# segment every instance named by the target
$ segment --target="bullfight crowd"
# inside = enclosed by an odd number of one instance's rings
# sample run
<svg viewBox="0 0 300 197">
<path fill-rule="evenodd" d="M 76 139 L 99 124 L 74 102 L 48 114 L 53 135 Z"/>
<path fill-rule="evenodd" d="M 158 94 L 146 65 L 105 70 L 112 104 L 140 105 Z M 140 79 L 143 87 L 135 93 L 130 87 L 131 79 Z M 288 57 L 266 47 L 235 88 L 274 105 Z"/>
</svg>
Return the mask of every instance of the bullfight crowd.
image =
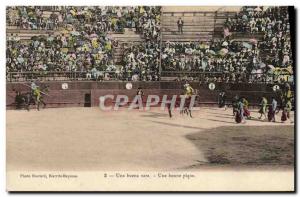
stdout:
<svg viewBox="0 0 300 197">
<path fill-rule="evenodd" d="M 292 56 L 290 36 L 290 27 L 288 11 L 288 7 L 271 7 L 267 8 L 261 7 L 246 7 L 242 8 L 241 12 L 237 13 L 236 18 L 228 18 L 224 24 L 224 39 L 215 40 L 210 40 L 206 42 L 178 42 L 166 41 L 162 47 L 162 66 L 164 70 L 171 71 L 204 72 L 211 73 L 221 72 L 221 75 L 207 75 L 203 81 L 220 82 L 247 82 L 251 83 L 255 81 L 269 82 L 280 81 L 284 79 L 274 79 L 276 76 L 276 69 L 285 68 L 292 73 Z M 262 37 L 260 41 L 254 37 L 245 41 L 238 41 L 231 37 L 233 32 L 252 35 L 261 33 Z"/>
<path fill-rule="evenodd" d="M 199 80 L 207 82 L 246 82 L 250 83 L 257 82 L 279 82 L 285 79 L 274 77 L 278 69 L 284 68 L 292 74 L 293 66 L 290 33 L 289 13 L 287 7 L 256 7 L 250 6 L 242 7 L 241 11 L 235 17 L 227 19 L 224 24 L 224 38 L 211 40 L 204 42 L 187 42 L 161 41 L 161 6 L 137 6 L 133 7 L 105 6 L 85 6 L 81 7 L 71 6 L 16 6 L 7 8 L 7 26 L 14 26 L 18 29 L 37 30 L 54 30 L 46 36 L 37 35 L 25 40 L 21 40 L 16 33 L 7 36 L 7 72 L 17 72 L 34 71 L 44 73 L 51 71 L 74 71 L 83 73 L 85 79 L 104 80 L 155 81 L 160 79 L 161 71 L 177 71 L 209 73 Z M 110 33 L 123 33 L 126 28 L 132 29 L 142 37 L 144 41 L 137 43 L 127 43 L 123 49 L 121 62 L 116 62 L 114 56 L 115 48 L 120 47 L 119 42 Z M 256 34 L 261 34 L 261 39 L 252 38 L 247 41 L 237 41 L 231 37 L 234 32 Z M 184 20 L 180 18 L 177 23 L 179 31 L 183 33 Z"/>
<path fill-rule="evenodd" d="M 7 72 L 15 72 L 34 71 L 43 73 L 49 71 L 74 71 L 84 73 L 87 79 L 104 79 L 108 80 L 112 78 L 123 80 L 159 80 L 158 69 L 159 62 L 151 60 L 160 57 L 158 44 L 160 41 L 160 7 L 150 6 L 124 7 L 94 7 L 76 7 L 72 6 L 44 7 L 18 6 L 18 7 L 7 7 L 7 26 L 16 26 L 21 29 L 40 30 L 55 30 L 56 33 L 45 36 L 34 36 L 25 42 L 21 41 L 18 35 L 10 34 L 7 39 Z M 125 28 L 133 28 L 146 40 L 148 44 L 141 43 L 130 47 L 124 53 L 122 61 L 123 65 L 117 66 L 113 59 L 114 52 L 114 48 L 118 46 L 118 42 L 109 36 L 109 33 L 122 33 Z"/>
</svg>

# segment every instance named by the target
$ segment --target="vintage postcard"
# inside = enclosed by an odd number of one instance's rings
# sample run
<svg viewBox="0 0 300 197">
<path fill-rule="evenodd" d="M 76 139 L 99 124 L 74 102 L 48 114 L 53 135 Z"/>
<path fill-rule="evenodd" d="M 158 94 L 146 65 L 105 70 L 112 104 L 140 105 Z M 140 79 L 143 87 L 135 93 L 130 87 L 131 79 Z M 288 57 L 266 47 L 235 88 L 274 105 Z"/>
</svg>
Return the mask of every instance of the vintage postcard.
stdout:
<svg viewBox="0 0 300 197">
<path fill-rule="evenodd" d="M 295 192 L 295 186 L 295 57 L 295 8 L 290 6 L 116 6 L 6 6 L 6 172 L 7 192 L 28 191 L 82 191 L 119 192 L 123 191 L 172 192 L 178 191 L 191 192 Z"/>
</svg>

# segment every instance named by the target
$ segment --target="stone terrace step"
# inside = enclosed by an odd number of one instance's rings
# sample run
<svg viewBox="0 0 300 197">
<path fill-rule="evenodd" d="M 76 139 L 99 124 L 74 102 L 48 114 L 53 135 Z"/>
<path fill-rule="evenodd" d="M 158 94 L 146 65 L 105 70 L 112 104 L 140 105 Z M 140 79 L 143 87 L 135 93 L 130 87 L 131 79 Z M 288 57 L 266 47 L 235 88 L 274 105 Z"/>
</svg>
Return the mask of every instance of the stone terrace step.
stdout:
<svg viewBox="0 0 300 197">
<path fill-rule="evenodd" d="M 129 31 L 130 32 L 126 32 L 123 34 L 118 34 L 110 33 L 109 32 L 108 37 L 115 39 L 119 41 L 128 42 L 137 41 L 141 41 L 144 39 L 138 34 L 133 32 L 133 33 Z"/>
<path fill-rule="evenodd" d="M 226 10 L 222 7 L 216 7 L 213 9 L 208 9 L 208 7 L 198 7 L 196 10 L 190 11 L 190 7 L 186 7 L 182 6 L 178 7 L 174 6 L 176 7 L 171 7 L 163 10 L 161 22 L 163 27 L 162 26 L 162 31 L 163 39 L 173 39 L 172 36 L 174 36 L 178 30 L 177 24 L 177 20 L 181 17 L 184 22 L 183 30 L 184 34 L 181 38 L 176 38 L 175 37 L 176 41 L 190 39 L 195 39 L 197 36 L 205 34 L 213 35 L 217 38 L 223 37 L 222 33 L 223 33 L 224 22 L 225 22 L 227 18 L 235 18 L 237 11 L 241 8 L 237 7 L 231 10 Z M 185 36 L 189 35 L 189 37 Z"/>
<path fill-rule="evenodd" d="M 165 12 L 215 12 L 217 11 L 219 13 L 236 12 L 240 10 L 241 8 L 241 6 L 163 6 L 162 9 Z"/>
<path fill-rule="evenodd" d="M 174 81 L 178 79 L 178 77 L 161 77 L 161 81 Z"/>
<path fill-rule="evenodd" d="M 232 32 L 232 39 L 239 40 L 246 40 L 246 39 L 248 40 L 254 38 L 258 40 L 259 41 L 261 41 L 263 38 L 263 33 L 253 33 L 255 34 L 240 32 Z"/>
<path fill-rule="evenodd" d="M 214 31 L 214 27 L 200 28 L 202 27 L 189 27 L 183 26 L 183 31 L 190 32 L 210 32 Z M 166 28 L 162 28 L 162 32 L 175 32 L 173 31 L 177 32 L 178 30 L 178 28 L 176 27 L 164 27 Z"/>
<path fill-rule="evenodd" d="M 194 17 L 214 17 L 216 13 L 214 12 L 191 12 L 185 11 L 187 12 L 164 12 L 162 13 L 162 17 L 179 17 L 183 18 Z"/>
<path fill-rule="evenodd" d="M 213 25 L 215 24 L 215 20 L 203 20 L 201 21 L 187 21 L 189 22 L 184 21 L 184 26 L 208 26 Z M 177 26 L 177 20 L 173 20 L 175 21 L 162 21 L 161 23 L 163 26 L 170 25 L 168 26 L 175 25 Z"/>
<path fill-rule="evenodd" d="M 117 63 L 121 63 L 122 61 L 122 57 L 124 52 L 124 48 L 123 45 L 126 44 L 131 44 L 129 45 L 135 44 L 133 45 L 139 44 L 144 41 L 144 40 L 141 35 L 137 33 L 134 30 L 136 29 L 125 29 L 125 31 L 123 34 L 109 33 L 108 36 L 109 37 L 114 39 L 118 41 L 119 45 L 119 46 L 114 48 L 114 62 Z"/>
<path fill-rule="evenodd" d="M 214 28 L 214 23 L 197 23 L 193 24 L 184 24 L 183 27 L 186 28 L 194 29 L 197 28 Z M 178 27 L 176 23 L 164 23 L 166 24 L 162 24 L 162 29 L 167 28 L 176 28 Z"/>
<path fill-rule="evenodd" d="M 211 28 L 211 27 L 213 28 L 215 24 L 214 22 L 210 23 L 211 22 L 203 22 L 199 23 L 187 23 L 186 25 L 186 23 L 182 26 L 185 27 L 194 28 L 194 27 L 198 28 L 196 27 L 201 28 Z M 176 27 L 176 28 L 178 27 L 176 22 L 171 23 L 167 23 L 163 22 L 162 24 L 162 28 Z M 222 26 L 224 24 L 223 22 Z"/>
<path fill-rule="evenodd" d="M 196 17 L 182 17 L 166 16 L 168 17 L 164 17 L 163 16 L 162 21 L 174 21 L 178 22 L 176 21 L 180 18 L 185 22 L 194 22 L 209 21 L 213 21 L 216 19 L 213 17 L 200 17 L 202 16 Z"/>
<path fill-rule="evenodd" d="M 6 25 L 6 31 L 9 30 L 14 29 L 18 29 L 18 27 L 16 26 L 12 26 Z"/>
<path fill-rule="evenodd" d="M 27 34 L 47 34 L 55 32 L 52 30 L 33 30 L 23 29 L 19 29 L 14 26 L 7 26 L 6 33 L 12 33 Z"/>
<path fill-rule="evenodd" d="M 50 16 L 53 12 L 58 15 L 61 13 L 58 11 L 43 11 L 43 15 L 42 16 L 47 18 L 51 17 Z"/>
<path fill-rule="evenodd" d="M 183 34 L 186 35 L 192 35 L 190 36 L 197 35 L 212 35 L 214 33 L 211 29 L 211 31 L 184 31 L 183 29 Z M 163 36 L 168 35 L 182 35 L 176 30 L 175 30 L 171 32 L 169 31 L 163 32 Z"/>
<path fill-rule="evenodd" d="M 182 33 L 184 34 L 175 34 L 167 35 L 163 35 L 163 39 L 168 38 L 180 37 L 183 38 L 194 38 L 205 37 L 203 38 L 207 37 L 211 37 L 213 35 L 211 34 L 200 34 L 202 33 L 198 34 L 188 34 Z"/>
<path fill-rule="evenodd" d="M 205 37 L 199 38 L 185 38 L 179 37 L 175 37 L 173 38 L 167 38 L 169 39 L 165 38 L 162 40 L 166 41 L 170 41 L 183 42 L 198 41 L 202 41 L 204 42 L 209 41 L 213 38 L 211 37 L 203 38 Z"/>
</svg>

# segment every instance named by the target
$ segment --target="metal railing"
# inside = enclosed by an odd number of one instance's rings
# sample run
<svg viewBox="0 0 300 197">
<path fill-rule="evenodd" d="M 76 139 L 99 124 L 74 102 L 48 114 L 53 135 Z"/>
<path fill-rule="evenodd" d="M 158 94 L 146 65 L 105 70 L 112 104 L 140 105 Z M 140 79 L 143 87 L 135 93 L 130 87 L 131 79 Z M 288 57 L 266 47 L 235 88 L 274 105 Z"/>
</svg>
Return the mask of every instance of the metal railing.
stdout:
<svg viewBox="0 0 300 197">
<path fill-rule="evenodd" d="M 293 79 L 294 79 L 292 74 L 278 74 L 260 73 L 246 74 L 242 73 L 222 72 L 210 72 L 188 71 L 163 71 L 161 74 L 162 79 L 167 78 L 173 78 L 173 80 L 190 80 L 202 82 L 215 82 L 236 83 L 264 83 L 273 84 L 280 83 L 284 80 L 290 83 L 294 83 Z M 231 74 L 235 74 L 235 80 L 232 80 Z"/>
<path fill-rule="evenodd" d="M 26 71 L 28 72 L 6 72 L 6 78 L 7 82 L 21 82 L 34 80 L 47 81 L 133 81 L 133 73 L 124 73 L 104 71 L 93 72 L 81 71 L 38 71 L 32 72 Z M 280 83 L 282 78 L 283 79 L 293 84 L 293 75 L 283 74 L 248 74 L 241 77 L 241 73 L 235 73 L 236 79 L 233 81 L 231 77 L 232 73 L 218 72 L 213 72 L 179 71 L 161 71 L 161 80 L 179 80 L 177 81 L 186 80 L 205 82 L 246 83 L 266 83 L 271 84 Z M 143 79 L 142 74 L 139 74 L 137 81 Z"/>
<path fill-rule="evenodd" d="M 34 80 L 47 81 L 133 81 L 137 80 L 138 81 L 144 78 L 142 74 L 140 74 L 135 77 L 133 73 L 132 72 L 118 73 L 120 72 L 102 71 L 93 72 L 83 71 L 36 71 L 30 72 L 32 71 L 27 71 L 25 72 L 7 72 L 6 75 L 6 81 L 9 82 L 21 82 Z M 147 74 L 151 74 L 151 72 L 149 73 Z"/>
<path fill-rule="evenodd" d="M 71 71 L 38 71 L 30 72 L 32 71 L 27 71 L 25 72 L 7 72 L 6 76 L 6 80 L 9 82 L 18 82 L 35 80 L 48 81 L 64 81 L 85 80 L 104 80 L 104 78 L 108 78 L 114 80 L 118 79 L 118 74 L 115 72 L 111 72 L 103 71 L 99 73 L 95 74 L 90 73 L 92 72 Z"/>
</svg>

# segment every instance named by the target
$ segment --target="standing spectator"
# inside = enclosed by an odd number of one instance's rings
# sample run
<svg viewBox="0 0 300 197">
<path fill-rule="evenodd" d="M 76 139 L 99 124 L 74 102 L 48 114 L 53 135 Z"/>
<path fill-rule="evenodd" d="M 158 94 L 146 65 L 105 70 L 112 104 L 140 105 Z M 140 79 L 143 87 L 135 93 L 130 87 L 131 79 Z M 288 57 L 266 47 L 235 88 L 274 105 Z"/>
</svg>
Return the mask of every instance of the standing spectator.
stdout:
<svg viewBox="0 0 300 197">
<path fill-rule="evenodd" d="M 178 32 L 182 34 L 183 34 L 183 28 L 184 22 L 180 17 L 178 21 L 177 20 Z"/>
</svg>

